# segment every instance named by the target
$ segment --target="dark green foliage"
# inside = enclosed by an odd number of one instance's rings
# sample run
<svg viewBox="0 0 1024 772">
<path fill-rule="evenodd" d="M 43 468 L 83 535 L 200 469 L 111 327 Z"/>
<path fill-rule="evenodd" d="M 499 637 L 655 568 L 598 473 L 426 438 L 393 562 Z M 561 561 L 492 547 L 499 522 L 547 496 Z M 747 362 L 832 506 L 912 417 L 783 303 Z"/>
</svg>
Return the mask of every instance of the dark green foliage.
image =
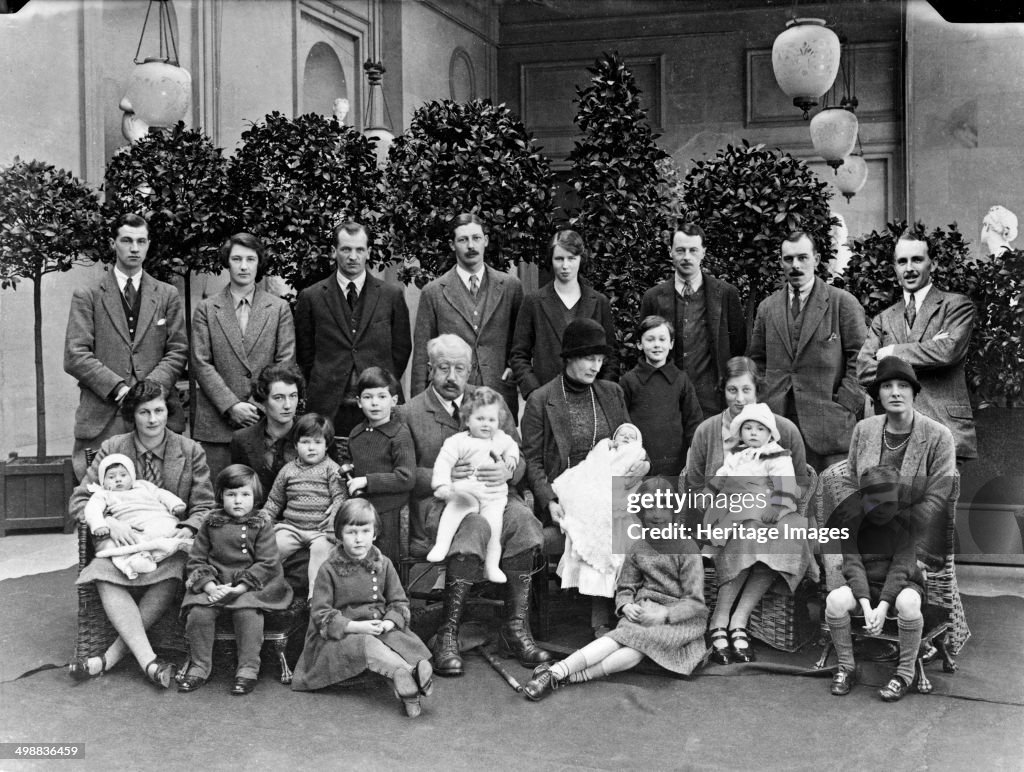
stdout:
<svg viewBox="0 0 1024 772">
<path fill-rule="evenodd" d="M 620 350 L 627 364 L 636 360 L 636 350 L 631 344 L 643 293 L 663 278 L 671 264 L 662 238 L 665 183 L 658 163 L 668 157 L 656 144 L 632 74 L 617 54 L 606 54 L 587 70 L 591 73 L 590 85 L 577 91 L 579 107 L 575 120 L 583 134 L 570 155 L 572 183 L 580 201 L 580 208 L 571 219 L 571 226 L 581 233 L 591 254 L 585 277 L 611 301 Z"/>
<path fill-rule="evenodd" d="M 831 196 L 826 187 L 802 161 L 780 150 L 771 150 L 760 144 L 751 146 L 745 139 L 741 146 L 729 145 L 710 159 L 700 162 L 687 174 L 684 184 L 683 205 L 688 217 L 696 221 L 707 234 L 705 270 L 736 285 L 746 305 L 748 325 L 752 324 L 757 304 L 780 285 L 779 251 L 782 240 L 794 230 L 805 230 L 811 235 L 821 259 L 821 274 L 833 253 L 830 230 L 833 221 L 828 203 Z"/>
<path fill-rule="evenodd" d="M 929 231 L 919 221 L 909 228 L 916 238 L 927 242 L 934 266 L 932 276 L 935 286 L 945 291 L 965 294 L 973 300 L 977 309 L 975 328 L 965 365 L 969 385 L 982 399 L 994 399 L 1000 396 L 1017 401 L 1024 395 L 1024 312 L 1020 304 L 1024 299 L 1024 252 L 1007 252 L 1000 258 L 978 263 L 971 260 L 968 244 L 955 224 Z M 908 227 L 904 221 L 888 223 L 885 233 L 874 232 L 851 243 L 852 257 L 846 273 L 846 286 L 862 303 L 869 319 L 899 300 L 900 290 L 893 269 L 893 257 L 896 239 Z"/>
<path fill-rule="evenodd" d="M 486 224 L 490 243 L 485 256 L 488 264 L 502 271 L 522 261 L 531 262 L 539 256 L 551 234 L 553 203 L 553 183 L 548 159 L 539 153 L 520 119 L 503 104 L 494 105 L 488 100 L 474 100 L 465 104 L 445 100 L 429 102 L 416 109 L 407 132 L 396 139 L 390 151 L 386 174 L 394 253 L 408 262 L 401 277 L 422 286 L 451 267 L 454 261 L 448 221 L 460 213 L 476 212 Z"/>
<path fill-rule="evenodd" d="M 381 229 L 381 173 L 377 167 L 372 144 L 357 129 L 338 123 L 336 119 L 308 113 L 291 120 L 275 110 L 242 134 L 242 145 L 231 160 L 228 171 L 236 215 L 231 231 L 248 231 L 262 238 L 268 250 L 267 273 L 282 277 L 296 292 L 326 277 L 334 268 L 330 238 L 333 227 L 348 218 L 366 225 L 375 236 L 371 248 L 371 263 L 388 262 L 386 236 Z"/>
<path fill-rule="evenodd" d="M 33 281 L 34 337 L 37 427 L 37 457 L 41 461 L 46 457 L 45 388 L 42 355 L 42 277 L 49 273 L 65 272 L 88 259 L 95 261 L 102 253 L 102 245 L 96 235 L 102 230 L 99 203 L 94 192 L 70 173 L 41 161 L 22 161 L 16 157 L 12 165 L 0 169 L 0 287 L 16 289 L 20 279 Z"/>
<path fill-rule="evenodd" d="M 969 383 L 983 396 L 990 399 L 1001 396 L 1012 402 L 1020 403 L 1024 397 L 1024 251 L 1012 250 L 977 266 L 976 287 L 974 299 L 979 309 L 979 320 L 967 362 Z"/>
<path fill-rule="evenodd" d="M 160 280 L 169 281 L 188 272 L 217 272 L 221 270 L 216 251 L 229 226 L 229 214 L 234 202 L 227 185 L 227 163 L 222 154 L 201 131 L 186 129 L 182 121 L 165 131 L 151 133 L 134 144 L 119 150 L 109 162 L 104 177 L 105 204 L 103 209 L 109 223 L 125 212 L 141 213 L 149 221 L 150 245 L 145 265 L 145 270 Z M 108 249 L 104 259 L 112 259 L 112 252 Z"/>
</svg>

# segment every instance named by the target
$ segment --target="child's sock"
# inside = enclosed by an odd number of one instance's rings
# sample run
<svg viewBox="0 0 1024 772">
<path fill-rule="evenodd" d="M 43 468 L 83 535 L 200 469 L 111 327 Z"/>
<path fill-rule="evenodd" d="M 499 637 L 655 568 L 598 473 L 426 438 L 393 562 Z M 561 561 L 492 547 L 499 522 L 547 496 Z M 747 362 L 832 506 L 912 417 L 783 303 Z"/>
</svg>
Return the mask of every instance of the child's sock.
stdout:
<svg viewBox="0 0 1024 772">
<path fill-rule="evenodd" d="M 825 618 L 830 630 L 832 638 L 837 654 L 839 666 L 848 671 L 854 671 L 855 667 L 851 629 L 851 622 L 849 614 L 844 614 L 839 617 L 834 617 L 826 613 Z"/>
<path fill-rule="evenodd" d="M 923 618 L 919 616 L 915 619 L 906 620 L 900 615 L 897 620 L 899 635 L 899 659 L 896 674 L 902 677 L 908 684 L 912 683 L 915 673 L 915 663 L 918 656 L 923 629 Z"/>
</svg>

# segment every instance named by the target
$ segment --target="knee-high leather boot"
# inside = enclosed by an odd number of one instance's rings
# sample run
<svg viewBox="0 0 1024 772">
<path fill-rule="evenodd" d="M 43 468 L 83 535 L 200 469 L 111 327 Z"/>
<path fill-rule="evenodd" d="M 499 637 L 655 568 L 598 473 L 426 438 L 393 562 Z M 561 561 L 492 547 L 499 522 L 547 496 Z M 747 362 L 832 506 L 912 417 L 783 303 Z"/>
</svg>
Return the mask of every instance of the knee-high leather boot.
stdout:
<svg viewBox="0 0 1024 772">
<path fill-rule="evenodd" d="M 441 676 L 460 676 L 464 674 L 463 661 L 459 652 L 458 640 L 459 628 L 465 602 L 473 583 L 471 580 L 452 575 L 448 573 L 445 580 L 444 595 L 443 622 L 437 631 L 432 651 L 434 673 Z"/>
<path fill-rule="evenodd" d="M 500 632 L 500 647 L 503 655 L 510 658 L 515 657 L 523 667 L 532 668 L 540 664 L 552 661 L 552 654 L 538 647 L 532 636 L 529 626 L 529 611 L 532 575 L 529 570 L 510 570 L 504 568 L 508 579 L 505 598 L 505 619 Z"/>
</svg>

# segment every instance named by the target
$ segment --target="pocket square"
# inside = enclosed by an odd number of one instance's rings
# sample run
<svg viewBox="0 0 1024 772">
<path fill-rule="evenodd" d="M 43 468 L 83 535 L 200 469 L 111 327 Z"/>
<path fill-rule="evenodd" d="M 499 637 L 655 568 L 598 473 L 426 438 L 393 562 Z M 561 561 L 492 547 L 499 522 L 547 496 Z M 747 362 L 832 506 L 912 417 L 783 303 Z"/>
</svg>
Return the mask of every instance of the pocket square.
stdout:
<svg viewBox="0 0 1024 772">
<path fill-rule="evenodd" d="M 166 319 L 164 318 L 160 318 L 156 323 L 157 326 L 162 326 L 166 324 Z"/>
<path fill-rule="evenodd" d="M 826 342 L 834 342 L 838 340 L 839 340 L 839 336 L 837 333 L 833 332 L 828 337 Z"/>
</svg>

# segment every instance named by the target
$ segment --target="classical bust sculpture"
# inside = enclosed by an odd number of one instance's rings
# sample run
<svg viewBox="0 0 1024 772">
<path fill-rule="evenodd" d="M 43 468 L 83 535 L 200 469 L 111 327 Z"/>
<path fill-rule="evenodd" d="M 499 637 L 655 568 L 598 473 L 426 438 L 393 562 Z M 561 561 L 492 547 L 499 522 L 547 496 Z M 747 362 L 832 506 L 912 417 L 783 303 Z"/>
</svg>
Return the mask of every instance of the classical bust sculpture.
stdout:
<svg viewBox="0 0 1024 772">
<path fill-rule="evenodd" d="M 1016 239 L 1018 232 L 1018 219 L 1012 212 L 999 204 L 991 207 L 983 220 L 980 238 L 982 257 L 998 257 L 1005 251 L 1012 249 L 1011 242 Z"/>
</svg>

